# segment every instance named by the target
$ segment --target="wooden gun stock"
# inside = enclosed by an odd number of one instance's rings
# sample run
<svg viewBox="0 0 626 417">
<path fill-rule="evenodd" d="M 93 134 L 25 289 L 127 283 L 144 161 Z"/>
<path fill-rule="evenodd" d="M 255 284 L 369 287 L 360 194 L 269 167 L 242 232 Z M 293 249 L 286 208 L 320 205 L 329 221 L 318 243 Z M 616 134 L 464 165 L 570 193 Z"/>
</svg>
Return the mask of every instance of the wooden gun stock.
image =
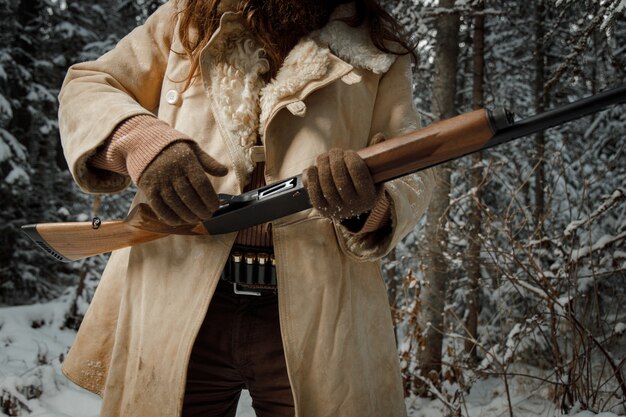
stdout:
<svg viewBox="0 0 626 417">
<path fill-rule="evenodd" d="M 158 239 L 173 234 L 201 235 L 225 233 L 241 230 L 250 226 L 267 222 L 309 208 L 310 204 L 301 176 L 295 176 L 237 196 L 223 195 L 223 204 L 212 217 L 200 224 L 177 227 L 170 227 L 161 223 L 147 205 L 141 204 L 134 208 L 125 221 L 111 221 L 99 223 L 50 223 L 23 226 L 24 231 L 45 251 L 59 260 L 70 261 Z M 626 102 L 626 86 L 622 86 L 513 123 L 512 115 L 503 109 L 492 112 L 481 109 L 435 123 L 425 128 L 390 139 L 358 151 L 368 166 L 376 183 L 380 183 L 428 168 L 485 149 L 550 128 L 601 110 L 609 106 Z"/>
<path fill-rule="evenodd" d="M 131 211 L 127 220 L 101 221 L 97 218 L 89 222 L 45 223 L 22 226 L 22 230 L 41 248 L 56 259 L 60 261 L 68 262 L 144 243 L 165 237 L 171 234 L 178 234 L 199 235 L 208 233 L 202 224 L 179 227 L 171 227 L 159 222 L 149 206 L 140 204 Z"/>
</svg>

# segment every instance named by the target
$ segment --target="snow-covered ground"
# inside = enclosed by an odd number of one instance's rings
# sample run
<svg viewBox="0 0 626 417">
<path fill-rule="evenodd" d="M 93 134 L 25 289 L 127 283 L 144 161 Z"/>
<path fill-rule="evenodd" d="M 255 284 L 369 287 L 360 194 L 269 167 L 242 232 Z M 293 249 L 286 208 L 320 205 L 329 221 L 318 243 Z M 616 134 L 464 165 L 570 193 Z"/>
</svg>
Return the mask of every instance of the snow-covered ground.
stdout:
<svg viewBox="0 0 626 417">
<path fill-rule="evenodd" d="M 100 398 L 71 383 L 60 374 L 60 364 L 76 333 L 71 330 L 61 330 L 68 301 L 62 299 L 53 302 L 24 306 L 0 308 L 0 417 L 8 416 L 1 408 L 11 398 L 13 404 L 19 404 L 23 416 L 44 417 L 99 417 Z M 463 415 L 474 417 L 509 416 L 508 401 L 501 380 L 493 378 L 477 382 L 464 400 Z M 511 381 L 511 401 L 514 417 L 548 416 L 561 416 L 554 404 L 541 397 L 542 390 Z M 444 415 L 444 406 L 440 400 L 413 398 L 406 400 L 411 417 L 436 417 Z M 249 396 L 245 390 L 237 412 L 237 417 L 254 417 Z M 616 417 L 616 414 L 608 413 L 594 414 L 587 411 L 570 414 L 576 417 Z"/>
</svg>

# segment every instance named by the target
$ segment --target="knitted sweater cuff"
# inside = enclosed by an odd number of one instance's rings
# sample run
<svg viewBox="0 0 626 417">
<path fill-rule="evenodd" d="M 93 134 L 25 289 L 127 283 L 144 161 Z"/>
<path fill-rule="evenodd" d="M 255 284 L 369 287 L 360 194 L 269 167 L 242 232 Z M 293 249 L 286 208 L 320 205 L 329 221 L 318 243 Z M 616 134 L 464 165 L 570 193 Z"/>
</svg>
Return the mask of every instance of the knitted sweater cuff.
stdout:
<svg viewBox="0 0 626 417">
<path fill-rule="evenodd" d="M 132 180 L 136 184 L 144 170 L 155 157 L 168 145 L 179 140 L 192 140 L 190 137 L 174 129 L 166 123 L 154 117 L 146 115 L 138 115 L 125 120 L 118 125 L 106 141 L 88 161 L 93 167 L 111 171 L 130 176 Z"/>
<path fill-rule="evenodd" d="M 344 220 L 341 223 L 351 234 L 362 234 L 374 232 L 389 224 L 391 217 L 391 202 L 389 197 L 386 192 L 383 192 L 376 202 L 372 210 L 359 218 L 352 218 Z"/>
<path fill-rule="evenodd" d="M 362 228 L 358 233 L 366 233 L 373 232 L 380 229 L 388 223 L 390 219 L 390 214 L 391 204 L 388 197 L 386 193 L 383 193 L 382 197 L 378 200 L 374 207 L 369 214 L 369 215 Z"/>
</svg>

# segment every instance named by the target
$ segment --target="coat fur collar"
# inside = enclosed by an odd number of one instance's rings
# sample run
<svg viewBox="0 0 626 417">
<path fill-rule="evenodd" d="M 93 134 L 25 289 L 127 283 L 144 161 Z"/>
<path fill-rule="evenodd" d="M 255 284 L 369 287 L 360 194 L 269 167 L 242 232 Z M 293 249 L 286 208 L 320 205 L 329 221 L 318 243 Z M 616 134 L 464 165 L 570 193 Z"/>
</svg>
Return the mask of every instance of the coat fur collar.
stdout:
<svg viewBox="0 0 626 417">
<path fill-rule="evenodd" d="M 355 67 L 369 70 L 377 74 L 382 74 L 388 71 L 391 66 L 395 61 L 396 55 L 386 53 L 378 49 L 371 40 L 368 28 L 364 26 L 354 28 L 339 20 L 346 17 L 352 16 L 354 12 L 354 4 L 339 5 L 333 13 L 329 22 L 325 27 L 318 31 L 310 35 L 320 43 L 327 46 L 336 56 L 342 59 Z"/>
<path fill-rule="evenodd" d="M 224 12 L 218 29 L 202 54 L 202 67 L 208 69 L 205 82 L 211 91 L 216 119 L 225 137 L 238 174 L 243 184 L 248 183 L 249 175 L 255 166 L 250 157 L 251 148 L 258 142 L 258 137 L 263 141 L 262 133 L 274 109 L 281 101 L 296 94 L 311 82 L 322 79 L 328 72 L 332 54 L 354 67 L 365 69 L 378 74 L 386 73 L 395 60 L 396 56 L 379 51 L 371 41 L 367 27 L 352 28 L 338 19 L 351 15 L 354 9 L 352 4 L 341 5 L 334 11 L 328 24 L 323 28 L 302 39 L 289 53 L 274 79 L 265 85 L 262 77 L 270 68 L 259 45 L 246 34 L 240 13 L 234 12 L 238 0 L 224 0 L 219 6 Z"/>
</svg>

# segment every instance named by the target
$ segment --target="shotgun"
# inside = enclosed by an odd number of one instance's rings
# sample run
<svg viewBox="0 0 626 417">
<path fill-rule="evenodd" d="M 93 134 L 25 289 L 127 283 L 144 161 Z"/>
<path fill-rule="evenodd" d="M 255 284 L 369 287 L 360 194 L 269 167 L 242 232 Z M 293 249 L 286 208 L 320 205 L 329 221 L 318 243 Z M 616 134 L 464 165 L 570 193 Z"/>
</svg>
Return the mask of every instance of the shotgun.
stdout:
<svg viewBox="0 0 626 417">
<path fill-rule="evenodd" d="M 239 195 L 219 194 L 221 205 L 211 218 L 199 224 L 173 227 L 161 223 L 147 204 L 139 204 L 130 212 L 126 220 L 102 221 L 96 217 L 90 222 L 44 223 L 21 226 L 23 231 L 46 252 L 58 260 L 68 262 L 155 240 L 172 234 L 195 235 L 221 234 L 241 230 L 251 226 L 265 223 L 312 207 L 300 174 Z M 368 167 L 376 183 L 381 183 L 429 168 L 460 157 L 499 145 L 602 110 L 610 106 L 626 102 L 626 85 L 604 92 L 516 122 L 512 114 L 504 109 L 489 110 L 481 109 L 431 124 L 427 127 L 390 139 L 358 151 Z"/>
</svg>

